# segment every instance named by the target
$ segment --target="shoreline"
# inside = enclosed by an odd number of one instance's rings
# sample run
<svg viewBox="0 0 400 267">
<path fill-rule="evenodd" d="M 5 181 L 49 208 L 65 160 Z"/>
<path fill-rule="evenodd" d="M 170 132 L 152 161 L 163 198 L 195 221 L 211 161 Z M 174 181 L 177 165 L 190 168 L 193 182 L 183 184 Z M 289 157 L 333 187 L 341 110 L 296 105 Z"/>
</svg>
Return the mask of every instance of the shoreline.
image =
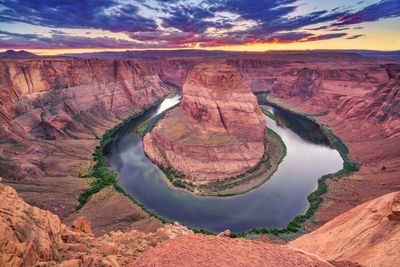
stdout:
<svg viewBox="0 0 400 267">
<path fill-rule="evenodd" d="M 190 179 L 185 179 L 184 174 L 179 173 L 171 167 L 165 168 L 156 164 L 163 173 L 164 178 L 169 187 L 178 190 L 183 190 L 198 196 L 202 196 L 229 197 L 244 194 L 259 187 L 269 180 L 276 171 L 286 155 L 287 148 L 280 136 L 275 132 L 267 127 L 266 126 L 264 145 L 266 149 L 265 150 L 262 158 L 257 165 L 245 172 L 232 177 L 225 178 L 220 180 L 214 181 L 204 184 L 195 185 Z M 153 129 L 159 121 L 163 119 L 166 113 L 175 108 L 178 104 L 171 107 L 154 117 L 143 122 L 136 127 L 135 132 L 137 134 L 143 139 L 145 135 Z M 214 190 L 215 188 L 222 187 L 230 187 L 222 190 Z M 236 183 L 240 183 L 237 185 L 231 186 Z M 264 165 L 269 165 L 266 169 Z M 256 177 L 250 177 L 254 175 Z M 272 155 L 275 157 L 270 157 Z"/>
<path fill-rule="evenodd" d="M 263 185 L 263 184 L 269 180 L 276 171 L 286 155 L 286 146 L 283 142 L 278 134 L 268 127 L 265 135 L 266 137 L 265 145 L 273 143 L 279 148 L 279 156 L 271 160 L 269 157 L 269 151 L 266 150 L 261 161 L 256 166 L 244 173 L 237 175 L 240 176 L 245 176 L 242 178 L 230 177 L 223 180 L 214 182 L 219 186 L 225 182 L 240 182 L 246 179 L 250 175 L 257 175 L 256 171 L 262 171 L 262 165 L 265 164 L 272 165 L 268 172 L 263 172 L 249 182 L 247 186 L 238 186 L 230 188 L 226 190 L 215 192 L 210 191 L 203 193 L 205 191 L 196 192 L 191 188 L 186 187 L 188 182 L 185 180 L 180 180 L 177 186 L 173 183 L 177 181 L 174 179 L 174 170 L 162 168 L 162 167 L 157 165 L 162 172 L 165 180 L 169 187 L 175 190 L 182 190 L 197 196 L 206 197 L 230 197 L 244 194 Z M 268 136 L 272 142 L 267 141 Z"/>
<path fill-rule="evenodd" d="M 279 239 L 290 240 L 307 233 L 306 226 L 308 224 L 312 224 L 312 221 L 317 210 L 323 202 L 322 196 L 327 192 L 328 186 L 325 182 L 328 180 L 333 180 L 336 178 L 340 178 L 348 176 L 360 170 L 358 163 L 351 158 L 349 150 L 343 140 L 336 136 L 329 126 L 320 123 L 313 118 L 309 118 L 306 114 L 293 111 L 281 106 L 273 101 L 266 95 L 264 100 L 270 105 L 285 111 L 307 119 L 316 123 L 320 126 L 322 132 L 327 137 L 332 148 L 338 152 L 343 161 L 343 168 L 334 173 L 325 174 L 318 179 L 318 185 L 316 189 L 307 196 L 309 202 L 309 206 L 304 214 L 299 215 L 289 222 L 286 227 L 280 229 L 274 228 L 267 228 L 263 227 L 251 229 L 247 231 L 232 234 L 233 237 L 248 237 L 252 235 L 267 234 Z"/>
</svg>

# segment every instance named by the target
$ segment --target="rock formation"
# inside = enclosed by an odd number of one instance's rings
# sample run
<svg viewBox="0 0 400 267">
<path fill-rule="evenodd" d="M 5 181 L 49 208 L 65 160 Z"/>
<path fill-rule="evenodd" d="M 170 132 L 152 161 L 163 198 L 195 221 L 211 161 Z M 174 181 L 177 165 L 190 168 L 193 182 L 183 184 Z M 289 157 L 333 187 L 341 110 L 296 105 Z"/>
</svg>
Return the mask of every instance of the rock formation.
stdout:
<svg viewBox="0 0 400 267">
<path fill-rule="evenodd" d="M 91 132 L 82 128 L 78 121 L 87 119 L 87 112 L 104 117 L 108 114 L 123 118 L 135 111 L 150 105 L 168 93 L 168 88 L 158 77 L 151 65 L 129 61 L 67 58 L 53 58 L 49 59 L 0 61 L 0 72 L 4 74 L 0 78 L 0 85 L 2 89 L 0 93 L 1 115 L 8 120 L 1 129 L 0 136 L 6 131 L 23 134 L 32 137 L 46 139 L 75 138 L 82 136 L 93 135 L 97 132 Z"/>
<path fill-rule="evenodd" d="M 59 58 L 49 58 L 4 60 L 0 61 L 0 140 L 0 174 L 6 178 L 4 182 L 10 184 L 20 192 L 25 201 L 41 208 L 52 211 L 64 219 L 70 215 L 75 218 L 86 215 L 92 219 L 95 213 L 89 207 L 79 212 L 79 216 L 72 216 L 76 209 L 80 192 L 88 187 L 92 180 L 79 177 L 86 174 L 93 161 L 92 153 L 104 132 L 113 127 L 127 117 L 148 107 L 165 96 L 170 92 L 170 87 L 161 81 L 151 65 L 131 60 L 83 59 L 65 57 Z M 145 228 L 150 229 L 146 224 L 157 225 L 145 213 L 128 198 L 114 191 L 103 200 L 102 211 L 111 217 L 97 217 L 93 228 L 96 234 L 115 229 L 110 221 L 103 221 L 112 217 L 119 229 Z M 118 210 L 113 207 L 118 202 Z"/>
<path fill-rule="evenodd" d="M 172 225 L 166 225 L 151 234 L 146 234 L 135 230 L 124 233 L 120 231 L 112 232 L 99 237 L 94 237 L 91 233 L 90 222 L 81 217 L 74 222 L 72 229 L 65 226 L 55 214 L 29 205 L 20 199 L 13 188 L 0 184 L 0 266 L 8 267 L 15 266 L 115 266 L 124 266 L 130 263 L 134 266 L 144 266 L 165 265 L 174 266 L 178 265 L 187 266 L 218 265 L 227 263 L 249 265 L 273 265 L 280 264 L 316 266 L 331 266 L 329 263 L 317 257 L 295 249 L 279 245 L 271 245 L 260 242 L 222 237 L 210 237 L 195 233 L 176 223 Z M 178 242 L 164 242 L 175 238 Z M 186 235 L 188 238 L 179 238 Z M 136 262 L 132 262 L 139 256 Z M 146 251 L 150 252 L 142 255 Z"/>
<path fill-rule="evenodd" d="M 17 266 L 37 266 L 34 264 L 42 264 L 42 266 L 53 266 L 57 264 L 61 266 L 123 266 L 132 261 L 137 255 L 166 240 L 188 234 L 193 232 L 178 224 L 168 225 L 158 229 L 156 233 L 148 234 L 134 230 L 124 233 L 120 231 L 112 232 L 96 238 L 91 233 L 90 223 L 83 217 L 76 220 L 71 228 L 61 223 L 58 216 L 30 205 L 21 200 L 13 188 L 0 184 L 0 266 L 8 267 Z"/>
<path fill-rule="evenodd" d="M 182 100 L 179 107 L 167 113 L 154 129 L 144 137 L 144 148 L 146 153 L 151 160 L 166 168 L 171 167 L 175 170 L 188 176 L 191 180 L 206 181 L 230 177 L 245 172 L 258 164 L 264 153 L 265 119 L 258 106 L 256 98 L 251 92 L 248 86 L 237 69 L 222 63 L 200 63 L 189 74 L 183 86 Z"/>
<path fill-rule="evenodd" d="M 322 259 L 300 250 L 288 248 L 287 246 L 267 244 L 259 241 L 252 241 L 238 238 L 238 239 L 225 238 L 201 235 L 189 235 L 164 242 L 152 249 L 140 255 L 135 261 L 127 266 L 137 266 L 272 266 L 334 266 Z"/>
<path fill-rule="evenodd" d="M 290 242 L 290 246 L 302 249 L 310 253 L 316 254 L 327 260 L 336 262 L 347 261 L 358 263 L 364 266 L 394 266 L 398 264 L 400 260 L 400 256 L 399 252 L 400 246 L 400 192 L 394 192 L 360 205 L 330 221 L 318 229 L 295 240 Z"/>
</svg>

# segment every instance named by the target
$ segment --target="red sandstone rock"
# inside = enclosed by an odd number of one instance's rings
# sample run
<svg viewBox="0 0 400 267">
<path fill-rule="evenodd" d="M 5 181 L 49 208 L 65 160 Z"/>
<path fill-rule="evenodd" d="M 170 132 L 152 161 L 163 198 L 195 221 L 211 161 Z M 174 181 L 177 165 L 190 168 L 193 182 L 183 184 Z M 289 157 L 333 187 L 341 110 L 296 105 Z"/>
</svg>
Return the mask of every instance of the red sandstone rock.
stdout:
<svg viewBox="0 0 400 267">
<path fill-rule="evenodd" d="M 257 99 L 251 92 L 250 88 L 237 68 L 218 62 L 211 63 L 203 63 L 196 66 L 189 74 L 183 86 L 181 105 L 183 111 L 191 116 L 207 130 L 210 128 L 214 131 L 220 131 L 227 134 L 251 140 L 264 141 L 265 119 L 258 106 Z"/>
<path fill-rule="evenodd" d="M 127 266 L 227 266 L 269 266 L 273 267 L 280 266 L 333 266 L 322 259 L 304 252 L 300 250 L 288 248 L 287 246 L 267 244 L 259 241 L 253 241 L 242 239 L 223 238 L 198 234 L 194 235 L 192 234 L 164 242 L 152 249 L 140 255 L 136 261 Z"/>
<path fill-rule="evenodd" d="M 91 233 L 90 222 L 81 217 L 76 221 L 71 229 L 62 224 L 58 216 L 25 203 L 17 194 L 15 190 L 0 183 L 0 266 L 4 267 L 23 266 L 54 266 L 56 262 L 62 266 L 118 266 L 125 265 L 133 260 L 137 255 L 166 240 L 193 233 L 185 227 L 180 225 L 167 225 L 158 229 L 157 233 L 146 234 L 135 230 L 127 232 L 111 232 L 95 239 Z"/>
<path fill-rule="evenodd" d="M 26 201 L 44 209 L 51 210 L 63 219 L 76 211 L 78 195 L 88 187 L 91 180 L 82 178 L 93 163 L 92 153 L 104 132 L 119 123 L 128 116 L 149 106 L 169 93 L 169 87 L 161 81 L 150 64 L 130 60 L 84 59 L 63 57 L 59 58 L 4 60 L 0 61 L 0 140 L 0 174 L 6 178 L 5 183 L 11 183 Z M 118 229 L 129 229 L 136 222 L 132 228 L 151 229 L 146 225 L 151 219 L 142 211 L 129 199 L 119 193 L 111 194 L 107 203 L 118 203 L 119 209 L 112 208 L 107 210 L 108 217 L 96 217 L 95 233 L 114 229 L 106 219 L 115 218 Z M 85 208 L 86 214 L 80 210 L 79 216 L 92 215 L 91 210 Z"/>
<path fill-rule="evenodd" d="M 71 227 L 71 228 L 73 231 L 82 232 L 87 234 L 93 236 L 93 234 L 90 221 L 89 221 L 84 217 L 78 217 L 73 223 Z"/>
<path fill-rule="evenodd" d="M 295 240 L 290 242 L 290 246 L 302 249 L 310 253 L 316 254 L 330 261 L 349 261 L 358 263 L 364 266 L 398 266 L 400 259 L 400 255 L 398 252 L 400 249 L 400 225 L 398 222 L 398 218 L 400 198 L 400 192 L 391 193 L 358 206 L 330 221 L 318 229 Z"/>
<path fill-rule="evenodd" d="M 250 91 L 248 86 L 237 69 L 225 64 L 212 62 L 199 64 L 191 71 L 183 87 L 181 106 L 172 111 L 168 112 L 152 131 L 144 137 L 144 148 L 146 153 L 151 160 L 165 167 L 171 166 L 177 171 L 188 175 L 190 179 L 207 181 L 229 177 L 242 173 L 258 164 L 264 154 L 264 143 L 265 119 L 258 106 L 256 98 Z"/>
</svg>

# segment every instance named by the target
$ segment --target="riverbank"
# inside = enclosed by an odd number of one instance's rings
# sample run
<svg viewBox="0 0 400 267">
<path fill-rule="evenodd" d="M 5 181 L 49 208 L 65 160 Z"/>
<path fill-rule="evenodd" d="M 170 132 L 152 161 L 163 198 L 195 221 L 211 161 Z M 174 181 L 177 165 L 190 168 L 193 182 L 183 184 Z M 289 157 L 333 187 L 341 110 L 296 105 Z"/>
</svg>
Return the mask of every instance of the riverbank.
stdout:
<svg viewBox="0 0 400 267">
<path fill-rule="evenodd" d="M 309 120 L 319 124 L 322 131 L 329 141 L 331 147 L 337 150 L 343 160 L 343 168 L 340 170 L 334 173 L 323 175 L 318 181 L 318 188 L 310 194 L 307 198 L 309 202 L 309 206 L 305 214 L 296 216 L 292 221 L 290 221 L 286 227 L 281 229 L 267 228 L 254 228 L 248 231 L 239 233 L 234 233 L 230 236 L 237 237 L 249 237 L 261 234 L 268 234 L 278 238 L 281 238 L 287 240 L 291 240 L 307 232 L 307 228 L 314 224 L 314 217 L 317 210 L 322 204 L 323 200 L 322 196 L 328 192 L 328 186 L 327 184 L 328 180 L 337 181 L 337 179 L 348 176 L 360 170 L 358 163 L 351 158 L 349 150 L 346 144 L 337 136 L 333 132 L 327 125 L 321 125 L 313 118 L 314 116 L 308 116 L 303 113 L 296 112 L 286 108 L 274 102 L 269 97 L 265 96 L 266 103 L 276 108 L 281 109 L 294 115 L 306 118 Z M 276 120 L 276 116 L 268 111 L 262 111 L 272 119 Z"/>
<path fill-rule="evenodd" d="M 187 177 L 183 174 L 178 172 L 171 167 L 167 168 L 159 167 L 163 172 L 167 183 L 172 187 L 184 189 L 201 196 L 218 196 L 223 197 L 243 194 L 252 190 L 260 186 L 268 180 L 275 172 L 282 161 L 286 154 L 286 146 L 278 134 L 271 129 L 267 128 L 265 134 L 265 142 L 264 140 L 265 151 L 263 157 L 257 165 L 251 169 L 234 177 L 208 182 L 196 182 Z M 138 125 L 138 127 L 134 131 L 143 138 L 146 134 L 151 131 L 162 118 L 164 118 L 165 114 L 176 107 L 176 105 L 153 117 L 147 120 Z"/>
<path fill-rule="evenodd" d="M 79 203 L 78 210 L 83 208 L 88 201 L 90 197 L 109 187 L 129 198 L 132 201 L 151 217 L 155 218 L 164 223 L 171 222 L 156 214 L 149 209 L 130 195 L 124 191 L 122 187 L 118 183 L 118 173 L 109 169 L 107 156 L 103 154 L 103 150 L 117 132 L 119 130 L 130 121 L 137 119 L 145 115 L 146 112 L 160 105 L 164 99 L 160 99 L 148 107 L 131 115 L 121 122 L 105 132 L 100 140 L 99 145 L 96 146 L 93 156 L 94 165 L 90 169 L 86 175 L 82 176 L 82 178 L 92 178 L 96 179 L 90 183 L 90 187 L 81 193 L 79 197 Z"/>
<path fill-rule="evenodd" d="M 231 237 L 240 236 L 246 236 L 251 237 L 255 234 L 257 235 L 263 233 L 267 233 L 272 234 L 276 236 L 282 237 L 293 236 L 293 234 L 297 234 L 301 233 L 300 228 L 293 224 L 289 224 L 287 228 L 283 229 L 261 228 L 256 228 L 249 231 L 237 233 L 233 233 Z M 129 194 L 129 198 L 137 203 L 139 203 L 147 213 L 154 217 L 158 218 L 164 222 L 170 222 L 167 220 L 165 220 L 158 215 L 155 210 L 147 208 L 143 205 L 141 205 L 139 201 L 136 200 L 136 197 L 131 197 L 134 195 L 136 196 L 137 193 L 132 193 L 130 190 Z M 204 230 L 195 230 L 200 231 L 204 233 L 211 233 L 210 231 Z M 162 113 L 155 116 L 160 118 L 164 115 Z M 174 219 L 183 222 L 184 224 L 185 222 L 178 219 Z M 143 192 L 147 192 L 146 190 L 142 189 Z M 134 187 L 137 188 L 138 184 Z M 156 125 L 153 122 L 152 125 Z M 257 190 L 251 191 L 256 192 Z M 148 120 L 150 122 L 153 120 Z M 131 132 L 134 128 L 130 130 Z M 127 160 L 131 159 L 129 157 Z M 160 195 L 161 193 L 163 191 L 160 191 Z M 179 192 L 175 194 L 180 194 Z M 197 228 L 202 228 L 201 226 Z M 150 123 L 146 124 L 150 125 Z M 141 195 L 141 193 L 138 194 Z M 143 196 L 140 197 L 143 198 Z M 143 199 L 140 200 L 143 201 Z M 159 190 L 161 189 L 156 189 Z M 180 190 L 176 191 L 177 192 Z M 176 216 L 171 216 L 174 217 Z"/>
<path fill-rule="evenodd" d="M 265 146 L 265 152 L 260 162 L 253 168 L 244 173 L 234 177 L 212 182 L 208 184 L 199 186 L 200 191 L 198 195 L 207 196 L 218 196 L 223 197 L 239 195 L 246 193 L 260 186 L 269 180 L 276 171 L 287 153 L 287 149 L 285 144 L 279 135 L 271 129 L 267 128 L 266 130 L 264 146 Z"/>
</svg>

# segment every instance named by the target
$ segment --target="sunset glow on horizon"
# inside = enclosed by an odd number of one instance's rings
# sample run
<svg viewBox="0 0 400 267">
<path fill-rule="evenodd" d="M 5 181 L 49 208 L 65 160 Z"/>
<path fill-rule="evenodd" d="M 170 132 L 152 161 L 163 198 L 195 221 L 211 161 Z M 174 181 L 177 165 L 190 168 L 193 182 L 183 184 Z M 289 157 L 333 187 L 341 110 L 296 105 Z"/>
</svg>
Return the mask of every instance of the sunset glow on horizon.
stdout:
<svg viewBox="0 0 400 267">
<path fill-rule="evenodd" d="M 195 49 L 241 51 L 296 50 L 329 49 L 358 49 L 387 51 L 400 49 L 400 1 L 396 0 L 335 1 L 305 0 L 231 1 L 204 1 L 192 0 L 166 1 L 150 0 L 140 2 L 123 0 L 75 1 L 60 1 L 42 0 L 38 1 L 0 0 L 0 50 L 25 50 L 41 55 L 53 55 L 67 53 L 85 53 L 90 52 L 158 49 Z"/>
</svg>

